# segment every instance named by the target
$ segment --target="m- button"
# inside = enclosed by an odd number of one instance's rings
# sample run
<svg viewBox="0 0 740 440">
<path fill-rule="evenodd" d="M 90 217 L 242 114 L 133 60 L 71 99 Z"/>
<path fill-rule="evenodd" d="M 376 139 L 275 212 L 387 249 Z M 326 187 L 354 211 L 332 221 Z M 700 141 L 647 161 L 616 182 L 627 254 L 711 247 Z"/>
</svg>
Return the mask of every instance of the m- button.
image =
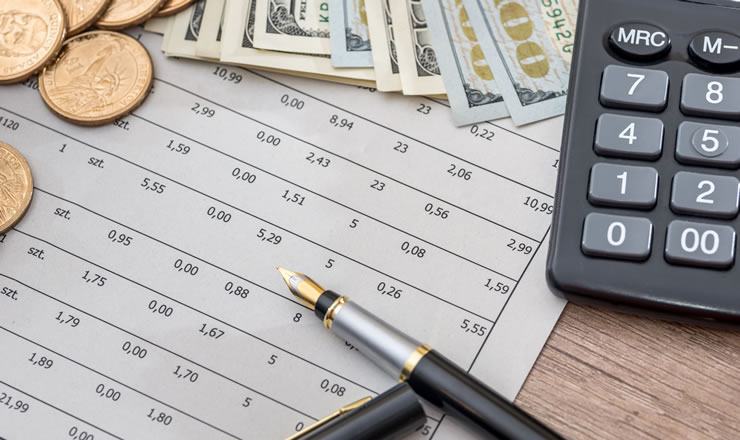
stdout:
<svg viewBox="0 0 740 440">
<path fill-rule="evenodd" d="M 643 23 L 625 23 L 614 28 L 611 33 L 609 38 L 609 42 L 612 48 L 622 56 L 632 59 L 641 60 L 654 60 L 666 55 L 670 48 L 670 39 L 664 31 L 656 26 Z"/>
<path fill-rule="evenodd" d="M 722 32 L 704 32 L 693 37 L 689 45 L 689 52 L 694 59 L 699 63 L 707 67 L 715 67 L 725 69 L 737 67 L 740 63 L 740 38 L 733 34 Z"/>
</svg>

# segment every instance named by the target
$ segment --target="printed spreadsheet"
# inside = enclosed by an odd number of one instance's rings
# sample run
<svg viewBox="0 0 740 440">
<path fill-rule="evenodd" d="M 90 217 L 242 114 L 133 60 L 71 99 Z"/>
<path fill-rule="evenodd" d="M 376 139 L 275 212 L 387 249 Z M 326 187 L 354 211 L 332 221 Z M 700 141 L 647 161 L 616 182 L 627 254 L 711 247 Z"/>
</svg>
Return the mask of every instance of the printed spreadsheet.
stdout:
<svg viewBox="0 0 740 440">
<path fill-rule="evenodd" d="M 35 191 L 30 210 L 22 222 L 0 239 L 0 437 L 4 439 L 282 439 L 354 400 L 381 393 L 397 382 L 367 362 L 353 346 L 334 337 L 289 293 L 275 267 L 279 265 L 312 275 L 328 288 L 346 295 L 422 342 L 428 343 L 510 399 L 515 397 L 565 304 L 546 290 L 544 271 L 562 120 L 558 118 L 515 130 L 505 121 L 455 128 L 444 102 L 219 65 L 167 59 L 159 54 L 160 37 L 135 33 L 148 48 L 156 65 L 153 94 L 135 113 L 104 128 L 83 128 L 64 123 L 43 106 L 35 79 L 0 89 L 0 116 L 15 123 L 0 127 L 0 139 L 24 153 L 33 171 Z M 450 418 L 428 405 L 428 422 L 413 438 L 438 440 L 472 438 Z"/>
</svg>

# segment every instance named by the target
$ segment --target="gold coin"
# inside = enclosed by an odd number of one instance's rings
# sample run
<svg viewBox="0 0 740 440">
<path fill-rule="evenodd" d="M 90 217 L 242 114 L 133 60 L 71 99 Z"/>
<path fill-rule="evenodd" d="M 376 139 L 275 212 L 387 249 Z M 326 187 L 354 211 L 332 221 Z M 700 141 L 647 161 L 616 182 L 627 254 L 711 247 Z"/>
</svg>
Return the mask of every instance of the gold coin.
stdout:
<svg viewBox="0 0 740 440">
<path fill-rule="evenodd" d="M 96 22 L 106 10 L 111 0 L 60 0 L 60 2 L 65 14 L 67 25 L 67 37 L 75 35 L 86 29 Z"/>
<path fill-rule="evenodd" d="M 23 155 L 10 145 L 0 142 L 0 234 L 4 234 L 15 226 L 25 214 L 30 204 L 33 192 L 33 180 L 30 168 Z"/>
<path fill-rule="evenodd" d="M 155 16 L 156 18 L 169 16 L 181 11 L 193 4 L 195 0 L 167 0 Z"/>
<path fill-rule="evenodd" d="M 56 0 L 1 0 L 0 5 L 0 84 L 8 84 L 23 81 L 37 72 L 55 57 L 62 45 L 66 31 L 65 20 L 61 6 Z"/>
<path fill-rule="evenodd" d="M 95 25 L 101 29 L 116 30 L 121 30 L 144 22 L 156 14 L 166 0 L 112 0 L 107 10 Z"/>
<path fill-rule="evenodd" d="M 39 78 L 39 88 L 42 98 L 52 111 L 64 119 L 77 124 L 91 126 L 104 125 L 127 115 L 139 106 L 149 94 L 153 80 L 153 65 L 147 50 L 136 40 L 125 34 L 108 31 L 91 31 L 74 37 L 66 41 L 62 50 L 56 61 L 45 69 Z"/>
</svg>

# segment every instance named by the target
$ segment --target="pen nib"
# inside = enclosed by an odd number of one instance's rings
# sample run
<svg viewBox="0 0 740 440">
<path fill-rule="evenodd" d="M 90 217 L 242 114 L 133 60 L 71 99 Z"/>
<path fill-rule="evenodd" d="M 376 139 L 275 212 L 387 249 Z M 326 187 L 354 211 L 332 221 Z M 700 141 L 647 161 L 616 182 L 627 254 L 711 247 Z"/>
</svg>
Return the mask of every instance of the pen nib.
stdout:
<svg viewBox="0 0 740 440">
<path fill-rule="evenodd" d="M 284 280 L 293 295 L 297 297 L 299 301 L 311 309 L 314 310 L 319 297 L 326 291 L 323 288 L 306 275 L 304 274 L 291 271 L 278 266 L 277 268 Z"/>
<path fill-rule="evenodd" d="M 279 266 L 277 268 L 278 272 L 279 271 L 283 278 L 286 282 L 287 283 L 291 276 L 297 275 L 297 273 L 283 268 Z M 291 286 L 288 283 L 289 287 Z"/>
</svg>

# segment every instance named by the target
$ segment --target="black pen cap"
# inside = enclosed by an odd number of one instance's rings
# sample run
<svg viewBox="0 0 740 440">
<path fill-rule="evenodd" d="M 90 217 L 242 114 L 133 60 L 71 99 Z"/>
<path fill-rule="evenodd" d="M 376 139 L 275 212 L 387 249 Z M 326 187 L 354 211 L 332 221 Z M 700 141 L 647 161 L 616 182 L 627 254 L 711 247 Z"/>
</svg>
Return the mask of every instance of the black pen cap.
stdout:
<svg viewBox="0 0 740 440">
<path fill-rule="evenodd" d="M 399 439 L 423 427 L 426 421 L 426 416 L 416 393 L 405 383 L 400 383 L 373 399 L 326 422 L 311 426 L 298 433 L 290 439 L 299 440 L 392 440 Z"/>
</svg>

